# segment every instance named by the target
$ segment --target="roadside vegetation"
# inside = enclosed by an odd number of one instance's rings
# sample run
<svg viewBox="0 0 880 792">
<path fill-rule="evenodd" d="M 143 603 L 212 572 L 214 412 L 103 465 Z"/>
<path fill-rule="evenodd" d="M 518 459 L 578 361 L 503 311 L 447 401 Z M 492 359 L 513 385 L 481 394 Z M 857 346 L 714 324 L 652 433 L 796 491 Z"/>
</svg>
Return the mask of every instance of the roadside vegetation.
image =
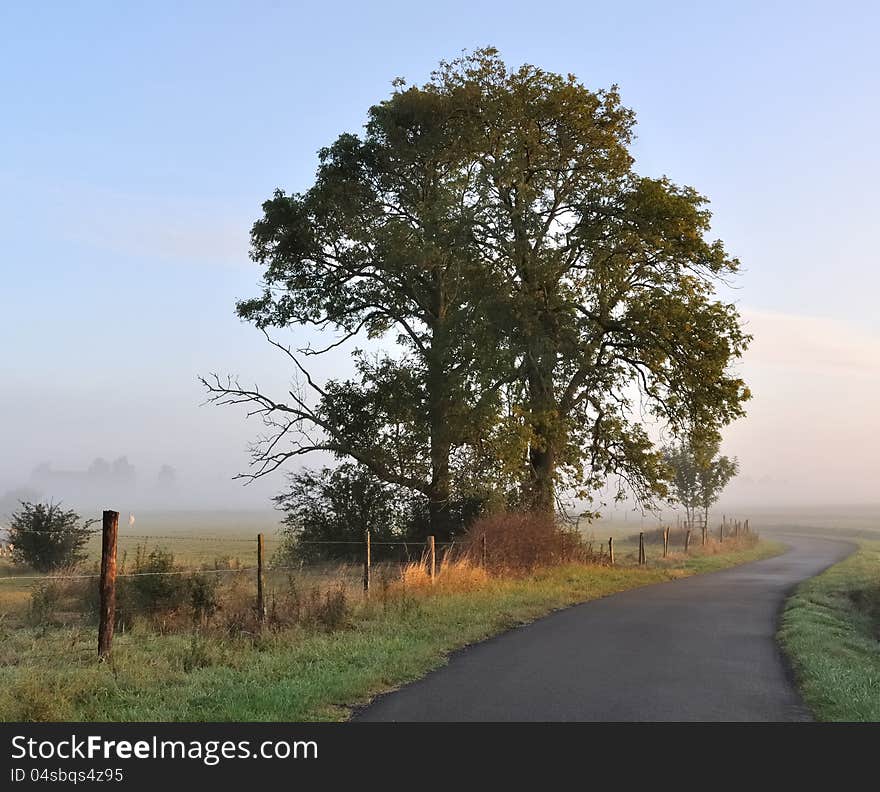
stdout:
<svg viewBox="0 0 880 792">
<path fill-rule="evenodd" d="M 449 652 L 565 606 L 637 587 L 742 563 L 778 552 L 781 547 L 750 536 L 694 548 L 688 556 L 673 551 L 666 560 L 653 551 L 646 566 L 636 566 L 636 545 L 620 540 L 615 567 L 595 555 L 588 540 L 574 548 L 564 539 L 554 546 L 556 557 L 531 564 L 523 541 L 507 550 L 515 563 L 482 565 L 466 552 L 444 560 L 433 583 L 420 560 L 378 573 L 369 600 L 357 588 L 356 567 L 350 564 L 307 568 L 295 573 L 277 573 L 271 578 L 268 617 L 262 628 L 255 619 L 249 573 L 224 575 L 222 584 L 210 583 L 212 576 L 194 571 L 178 578 L 132 578 L 121 595 L 122 613 L 110 663 L 95 663 L 95 626 L 83 609 L 89 593 L 77 581 L 45 583 L 32 588 L 27 611 L 0 621 L 0 720 L 177 720 L 341 720 L 374 695 L 420 677 L 444 662 Z M 139 553 L 136 563 L 173 572 L 177 564 L 166 551 Z"/>
<path fill-rule="evenodd" d="M 784 611 L 779 637 L 782 645 L 792 664 L 805 701 L 820 721 L 880 721 L 880 573 L 880 541 L 864 541 L 853 555 L 820 575 L 803 583 L 789 600 Z"/>
</svg>

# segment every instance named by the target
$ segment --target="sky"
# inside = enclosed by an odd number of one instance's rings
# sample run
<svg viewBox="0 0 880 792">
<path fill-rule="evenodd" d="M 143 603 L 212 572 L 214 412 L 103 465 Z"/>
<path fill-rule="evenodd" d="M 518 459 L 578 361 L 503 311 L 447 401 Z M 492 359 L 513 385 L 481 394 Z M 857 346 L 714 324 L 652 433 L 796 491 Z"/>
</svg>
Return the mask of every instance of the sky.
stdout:
<svg viewBox="0 0 880 792">
<path fill-rule="evenodd" d="M 742 473 L 725 497 L 750 504 L 878 502 L 880 421 L 876 396 L 880 382 L 880 269 L 875 236 L 876 186 L 879 182 L 880 5 L 872 2 L 556 2 L 551 6 L 510 2 L 396 3 L 195 2 L 107 3 L 2 3 L 0 15 L 0 491 L 26 483 L 38 463 L 77 471 L 96 458 L 127 456 L 145 482 L 165 463 L 175 467 L 183 501 L 222 507 L 262 506 L 284 484 L 281 475 L 245 488 L 231 477 L 247 467 L 247 444 L 259 429 L 236 412 L 207 407 L 196 375 L 224 371 L 278 391 L 291 373 L 260 333 L 234 317 L 234 302 L 257 293 L 260 272 L 247 256 L 249 229 L 273 188 L 306 189 L 315 171 L 317 150 L 345 131 L 360 131 L 368 107 L 388 95 L 395 76 L 421 83 L 440 59 L 492 44 L 510 64 L 532 63 L 554 71 L 575 73 L 592 90 L 618 84 L 625 104 L 637 111 L 636 168 L 695 187 L 712 200 L 713 231 L 743 263 L 743 274 L 724 297 L 736 301 L 755 340 L 740 368 L 754 391 L 748 417 L 727 430 L 724 450 L 739 457 Z M 344 351 L 328 365 L 325 375 L 345 373 Z"/>
</svg>

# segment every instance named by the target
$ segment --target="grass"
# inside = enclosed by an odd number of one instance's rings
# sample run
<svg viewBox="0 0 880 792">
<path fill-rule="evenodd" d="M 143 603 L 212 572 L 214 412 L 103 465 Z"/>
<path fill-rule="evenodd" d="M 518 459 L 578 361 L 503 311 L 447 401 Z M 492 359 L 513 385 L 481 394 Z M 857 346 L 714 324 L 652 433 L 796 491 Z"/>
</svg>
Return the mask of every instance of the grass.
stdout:
<svg viewBox="0 0 880 792">
<path fill-rule="evenodd" d="M 214 632 L 159 633 L 141 628 L 116 637 L 112 662 L 101 666 L 94 661 L 94 628 L 13 628 L 0 622 L 0 720 L 170 721 L 189 720 L 309 721 L 347 719 L 351 707 L 365 703 L 374 695 L 420 677 L 445 662 L 449 652 L 541 616 L 553 610 L 628 589 L 748 562 L 781 552 L 781 545 L 765 542 L 747 548 L 731 542 L 708 552 L 653 561 L 648 567 L 583 565 L 573 564 L 540 570 L 524 577 L 488 577 L 464 568 L 444 582 L 442 573 L 433 588 L 415 575 L 377 590 L 369 603 L 348 604 L 343 628 L 330 631 L 318 625 L 290 627 L 280 631 L 228 636 Z"/>
<path fill-rule="evenodd" d="M 189 566 L 211 565 L 218 559 L 234 560 L 241 566 L 249 567 L 256 564 L 257 554 L 256 535 L 264 532 L 266 557 L 271 558 L 282 542 L 278 532 L 278 514 L 270 512 L 138 512 L 135 526 L 128 526 L 128 513 L 120 514 L 118 556 L 120 565 L 131 562 L 139 545 L 144 545 L 150 549 L 157 547 L 173 552 L 176 563 Z M 29 578 L 37 574 L 29 568 L 15 564 L 7 557 L 0 557 L 0 613 L 19 620 L 27 610 L 33 583 Z M 94 571 L 99 563 L 101 550 L 100 525 L 86 546 L 87 559 L 83 566 L 85 571 Z"/>
<path fill-rule="evenodd" d="M 786 604 L 779 635 L 780 641 L 792 664 L 805 701 L 820 721 L 880 721 L 880 541 L 864 541 L 852 556 L 800 586 Z"/>
</svg>

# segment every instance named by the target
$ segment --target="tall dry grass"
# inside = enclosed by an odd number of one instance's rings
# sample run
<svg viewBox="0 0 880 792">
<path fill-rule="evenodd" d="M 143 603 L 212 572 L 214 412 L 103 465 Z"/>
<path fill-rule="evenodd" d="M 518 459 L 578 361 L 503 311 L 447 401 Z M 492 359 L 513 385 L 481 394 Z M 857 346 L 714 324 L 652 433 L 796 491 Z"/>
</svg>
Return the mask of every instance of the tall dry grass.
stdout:
<svg viewBox="0 0 880 792">
<path fill-rule="evenodd" d="M 392 594 L 399 591 L 412 592 L 423 592 L 434 591 L 446 593 L 471 591 L 486 585 L 490 578 L 489 572 L 466 554 L 460 554 L 453 551 L 447 551 L 440 560 L 433 581 L 430 575 L 427 559 L 407 564 L 402 568 L 399 579 L 391 582 L 388 588 Z"/>
</svg>

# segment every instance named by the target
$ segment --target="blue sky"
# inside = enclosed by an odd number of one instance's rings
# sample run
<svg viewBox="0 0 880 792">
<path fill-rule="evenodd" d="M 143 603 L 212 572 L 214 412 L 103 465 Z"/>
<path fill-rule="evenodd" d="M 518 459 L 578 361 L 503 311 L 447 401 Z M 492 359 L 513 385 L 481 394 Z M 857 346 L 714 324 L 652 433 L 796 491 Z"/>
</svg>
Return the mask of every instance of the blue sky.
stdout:
<svg viewBox="0 0 880 792">
<path fill-rule="evenodd" d="M 145 475 L 166 460 L 224 502 L 255 502 L 279 486 L 276 480 L 243 495 L 227 479 L 245 464 L 244 444 L 254 432 L 233 414 L 203 409 L 195 374 L 219 369 L 278 387 L 289 374 L 258 334 L 233 317 L 234 300 L 255 293 L 259 272 L 247 259 L 247 231 L 273 187 L 306 188 L 314 170 L 317 150 L 341 132 L 360 129 L 367 107 L 387 95 L 394 76 L 421 82 L 439 59 L 492 43 L 512 65 L 527 62 L 576 75 L 592 89 L 616 83 L 638 117 L 637 168 L 695 186 L 713 200 L 714 231 L 745 264 L 735 298 L 761 338 L 746 366 L 759 386 L 751 420 L 731 431 L 729 442 L 758 488 L 751 495 L 811 489 L 821 471 L 804 463 L 880 430 L 870 399 L 880 358 L 880 321 L 875 307 L 880 279 L 874 229 L 880 166 L 875 145 L 880 136 L 880 49 L 876 45 L 880 8 L 876 3 L 510 3 L 32 3 L 18 2 L 0 7 L 0 119 L 0 336 L 4 341 L 0 367 L 0 489 L 20 482 L 39 461 L 83 468 L 94 456 L 127 454 Z M 821 420 L 823 403 L 841 392 L 859 400 L 830 419 L 839 427 L 819 446 L 805 446 L 803 422 Z M 872 480 L 844 470 L 837 485 L 840 497 L 870 498 Z M 783 462 L 772 462 L 782 438 L 800 440 Z M 816 344 L 829 363 L 816 371 Z"/>
</svg>

